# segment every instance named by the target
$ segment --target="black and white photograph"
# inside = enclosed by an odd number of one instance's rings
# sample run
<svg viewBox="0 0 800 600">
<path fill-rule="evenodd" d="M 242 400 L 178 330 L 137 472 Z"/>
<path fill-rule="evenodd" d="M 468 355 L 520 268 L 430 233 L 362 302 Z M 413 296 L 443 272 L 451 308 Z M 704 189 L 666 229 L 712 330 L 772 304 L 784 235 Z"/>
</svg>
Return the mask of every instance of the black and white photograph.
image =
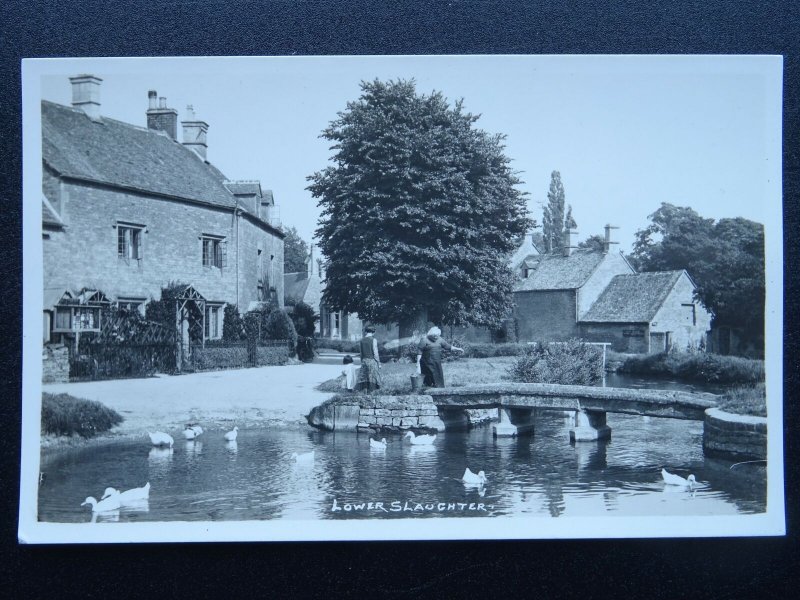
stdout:
<svg viewBox="0 0 800 600">
<path fill-rule="evenodd" d="M 781 56 L 624 56 L 440 55 L 29 59 L 23 61 L 23 416 L 19 538 L 22 543 L 344 540 L 525 539 L 764 536 L 784 535 L 783 443 L 782 64 Z"/>
</svg>

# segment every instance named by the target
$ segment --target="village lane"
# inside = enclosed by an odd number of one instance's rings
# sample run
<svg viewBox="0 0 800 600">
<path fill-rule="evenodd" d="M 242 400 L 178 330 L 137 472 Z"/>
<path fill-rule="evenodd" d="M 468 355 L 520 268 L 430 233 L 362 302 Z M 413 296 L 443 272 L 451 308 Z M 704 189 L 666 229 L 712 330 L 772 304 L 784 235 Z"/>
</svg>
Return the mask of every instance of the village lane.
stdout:
<svg viewBox="0 0 800 600">
<path fill-rule="evenodd" d="M 199 423 L 205 428 L 229 428 L 236 424 L 241 428 L 306 422 L 305 417 L 313 407 L 327 399 L 332 394 L 316 391 L 314 387 L 324 381 L 338 376 L 341 372 L 341 364 L 297 364 L 243 369 L 214 371 L 174 376 L 163 375 L 149 378 L 49 384 L 42 385 L 43 392 L 66 393 L 76 397 L 98 401 L 120 413 L 126 420 L 111 432 L 115 435 L 137 435 L 149 431 L 162 430 L 175 434 L 175 430 L 191 422 Z"/>
</svg>

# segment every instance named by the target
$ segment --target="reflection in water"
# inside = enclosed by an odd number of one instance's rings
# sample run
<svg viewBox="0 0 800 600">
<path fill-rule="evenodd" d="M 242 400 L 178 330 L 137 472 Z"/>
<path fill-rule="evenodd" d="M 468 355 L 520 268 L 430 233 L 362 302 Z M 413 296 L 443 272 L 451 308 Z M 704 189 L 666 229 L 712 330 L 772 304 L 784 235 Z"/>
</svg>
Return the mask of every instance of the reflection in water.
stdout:
<svg viewBox="0 0 800 600">
<path fill-rule="evenodd" d="M 119 522 L 120 518 L 120 510 L 112 510 L 114 511 L 92 512 L 90 522 L 92 523 L 115 522 Z"/>
<path fill-rule="evenodd" d="M 493 438 L 490 426 L 463 433 L 442 433 L 433 446 L 413 445 L 398 435 L 387 435 L 386 450 L 371 452 L 368 435 L 297 429 L 239 431 L 238 442 L 226 443 L 220 435 L 168 448 L 152 448 L 138 440 L 47 456 L 41 465 L 48 484 L 39 487 L 39 515 L 42 520 L 61 522 L 114 521 L 409 518 L 509 515 L 549 517 L 589 515 L 707 515 L 763 512 L 766 502 L 766 470 L 763 464 L 729 468 L 732 463 L 703 457 L 700 428 L 682 421 L 653 418 L 647 424 L 636 416 L 610 415 L 611 441 L 569 443 L 571 421 L 560 412 L 541 411 L 535 417 L 535 434 L 513 438 Z M 78 506 L 87 495 L 95 495 L 110 485 L 122 490 L 140 486 L 144 480 L 152 483 L 149 503 L 123 509 L 117 514 L 92 516 Z M 668 490 L 661 478 L 660 469 L 693 474 L 704 484 L 693 490 Z M 485 471 L 488 480 L 485 486 L 465 485 L 460 481 L 467 466 L 474 472 Z M 297 463 L 290 459 L 292 452 L 304 453 L 315 451 L 315 462 Z M 414 512 L 414 505 L 433 507 Z"/>
</svg>

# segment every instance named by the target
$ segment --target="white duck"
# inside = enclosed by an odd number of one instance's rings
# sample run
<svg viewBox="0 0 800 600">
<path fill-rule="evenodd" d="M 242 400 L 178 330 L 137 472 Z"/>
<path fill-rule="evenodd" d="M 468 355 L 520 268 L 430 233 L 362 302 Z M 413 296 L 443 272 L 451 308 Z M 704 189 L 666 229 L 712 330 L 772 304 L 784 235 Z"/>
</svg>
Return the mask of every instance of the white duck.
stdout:
<svg viewBox="0 0 800 600">
<path fill-rule="evenodd" d="M 413 431 L 409 431 L 405 434 L 404 438 L 410 438 L 410 443 L 413 445 L 429 445 L 433 444 L 436 439 L 436 434 L 430 435 L 421 435 L 417 436 Z"/>
<path fill-rule="evenodd" d="M 377 450 L 385 450 L 387 447 L 387 442 L 385 438 L 383 438 L 379 441 L 378 441 L 370 437 L 370 448 Z"/>
<path fill-rule="evenodd" d="M 85 501 L 80 506 L 90 505 L 93 513 L 99 512 L 112 511 L 119 509 L 121 504 L 119 496 L 119 492 L 116 492 L 98 502 L 94 497 L 87 497 Z"/>
<path fill-rule="evenodd" d="M 154 446 L 167 446 L 172 449 L 174 443 L 174 439 L 169 434 L 162 432 L 156 432 L 154 433 L 148 432 L 151 441 Z"/>
<path fill-rule="evenodd" d="M 112 487 L 107 487 L 101 499 L 102 500 L 115 494 L 119 495 L 120 506 L 132 503 L 136 503 L 142 500 L 149 499 L 150 483 L 148 482 L 142 487 L 129 489 L 124 492 L 120 492 L 116 489 Z"/>
<path fill-rule="evenodd" d="M 487 478 L 483 470 L 476 474 L 472 472 L 469 468 L 466 468 L 463 476 L 461 480 L 465 483 L 476 485 L 481 485 L 486 484 Z"/>
<path fill-rule="evenodd" d="M 690 474 L 686 479 L 678 475 L 667 472 L 663 467 L 661 473 L 664 481 L 666 485 L 686 486 L 691 487 L 697 483 L 694 475 Z"/>
<path fill-rule="evenodd" d="M 224 438 L 227 442 L 232 442 L 237 440 L 238 432 L 238 426 L 235 426 L 232 431 L 225 433 Z"/>
<path fill-rule="evenodd" d="M 183 435 L 186 440 L 192 440 L 196 439 L 199 435 L 203 433 L 203 429 L 198 425 L 194 425 L 192 426 L 187 426 L 183 431 Z"/>
<path fill-rule="evenodd" d="M 300 454 L 296 453 L 296 452 L 291 455 L 291 459 L 300 464 L 306 464 L 313 463 L 315 458 L 315 453 L 312 449 L 312 451 Z"/>
</svg>

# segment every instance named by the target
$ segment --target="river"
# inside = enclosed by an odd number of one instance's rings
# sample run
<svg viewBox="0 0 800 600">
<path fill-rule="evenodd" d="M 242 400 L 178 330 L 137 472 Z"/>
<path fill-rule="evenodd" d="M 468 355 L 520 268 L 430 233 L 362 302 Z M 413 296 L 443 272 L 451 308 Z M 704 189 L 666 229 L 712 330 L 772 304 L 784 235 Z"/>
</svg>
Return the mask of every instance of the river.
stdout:
<svg viewBox="0 0 800 600">
<path fill-rule="evenodd" d="M 701 422 L 608 414 L 612 435 L 610 442 L 569 443 L 569 419 L 562 412 L 539 412 L 533 436 L 495 439 L 487 425 L 467 432 L 441 432 L 431 448 L 413 446 L 399 435 L 388 435 L 385 451 L 372 450 L 366 434 L 323 432 L 304 427 L 241 430 L 236 444 L 225 443 L 220 430 L 207 431 L 195 442 L 178 441 L 171 451 L 151 447 L 148 438 L 60 452 L 42 461 L 43 482 L 39 490 L 39 520 L 83 523 L 93 519 L 89 508 L 79 506 L 87 496 L 100 496 L 107 486 L 126 489 L 152 483 L 148 502 L 93 517 L 101 521 L 205 521 L 285 519 L 355 519 L 517 516 L 597 516 L 726 515 L 764 512 L 766 504 L 766 470 L 763 464 L 742 464 L 730 469 L 733 462 L 703 457 Z M 661 468 L 683 475 L 694 474 L 701 485 L 693 491 L 663 484 Z M 466 468 L 485 471 L 488 481 L 484 487 L 465 486 L 460 480 Z M 290 455 L 315 450 L 314 464 L 296 465 Z"/>
</svg>

